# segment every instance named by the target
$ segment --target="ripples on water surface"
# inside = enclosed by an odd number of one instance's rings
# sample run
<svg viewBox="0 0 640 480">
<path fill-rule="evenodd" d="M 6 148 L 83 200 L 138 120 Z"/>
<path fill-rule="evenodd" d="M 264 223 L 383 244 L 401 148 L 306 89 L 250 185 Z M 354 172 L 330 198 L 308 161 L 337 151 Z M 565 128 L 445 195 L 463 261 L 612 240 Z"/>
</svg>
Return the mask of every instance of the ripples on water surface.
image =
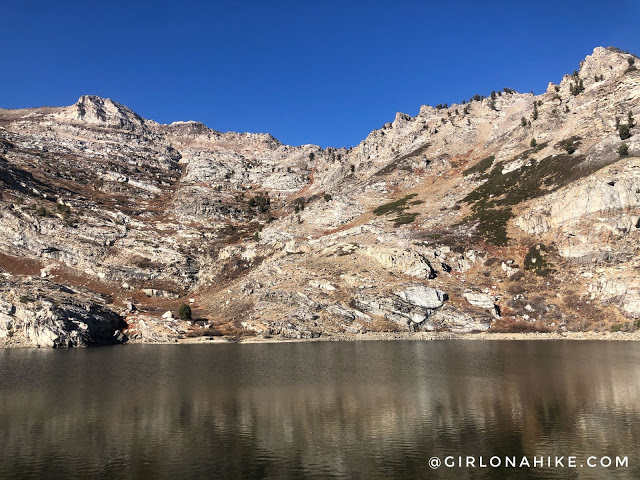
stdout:
<svg viewBox="0 0 640 480">
<path fill-rule="evenodd" d="M 140 345 L 74 350 L 0 350 L 0 478 L 456 478 L 640 478 L 640 344 L 631 342 L 485 341 L 378 342 L 190 345 Z M 508 456 L 559 455 L 628 455 L 630 468 L 616 469 L 430 469 L 428 461 L 431 456 L 461 455 Z"/>
</svg>

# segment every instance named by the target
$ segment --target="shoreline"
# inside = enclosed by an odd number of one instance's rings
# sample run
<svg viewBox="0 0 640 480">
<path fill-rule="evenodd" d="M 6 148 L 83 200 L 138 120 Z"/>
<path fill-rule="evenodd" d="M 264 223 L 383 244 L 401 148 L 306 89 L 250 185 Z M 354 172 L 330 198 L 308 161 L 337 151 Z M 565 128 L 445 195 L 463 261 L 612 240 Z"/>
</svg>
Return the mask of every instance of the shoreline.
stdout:
<svg viewBox="0 0 640 480">
<path fill-rule="evenodd" d="M 640 341 L 640 332 L 603 332 L 588 331 L 584 332 L 542 333 L 462 333 L 440 332 L 370 332 L 359 334 L 328 334 L 315 338 L 295 338 L 250 336 L 237 338 L 233 337 L 195 337 L 179 339 L 167 342 L 149 342 L 139 341 L 127 342 L 127 344 L 204 344 L 239 343 L 280 343 L 303 342 L 348 342 L 371 341 L 434 341 L 438 340 L 495 341 L 555 341 L 560 340 L 583 341 Z"/>
<path fill-rule="evenodd" d="M 298 338 L 250 336 L 235 337 L 229 336 L 172 338 L 165 341 L 130 340 L 121 344 L 89 345 L 89 347 L 106 347 L 122 345 L 172 345 L 217 344 L 260 344 L 326 342 L 413 341 L 453 341 L 457 340 L 470 341 L 640 341 L 640 331 L 634 332 L 606 332 L 587 331 L 583 332 L 541 333 L 489 333 L 485 332 L 475 333 L 431 332 L 370 332 L 358 334 L 328 334 L 315 338 Z M 0 344 L 0 349 L 29 348 L 56 349 L 19 342 Z M 70 349 L 63 347 L 57 347 L 64 350 Z"/>
</svg>

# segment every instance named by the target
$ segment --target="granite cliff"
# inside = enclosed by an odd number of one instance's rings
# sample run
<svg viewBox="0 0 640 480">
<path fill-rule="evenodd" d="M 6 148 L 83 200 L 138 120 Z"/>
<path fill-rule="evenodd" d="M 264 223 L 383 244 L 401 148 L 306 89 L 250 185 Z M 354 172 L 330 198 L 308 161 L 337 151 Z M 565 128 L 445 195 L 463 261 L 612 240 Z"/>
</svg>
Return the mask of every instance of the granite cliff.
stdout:
<svg viewBox="0 0 640 480">
<path fill-rule="evenodd" d="M 640 116 L 640 59 L 614 48 L 598 48 L 579 67 L 538 96 L 506 88 L 453 105 L 423 106 L 415 117 L 401 113 L 352 149 L 284 145 L 270 135 L 215 131 L 198 122 L 155 123 L 112 100 L 83 95 L 73 106 L 0 110 L 0 270 L 0 345 L 73 346 L 110 343 L 171 341 L 189 336 L 250 335 L 298 338 L 378 331 L 509 331 L 634 330 L 640 326 L 640 142 L 635 118 Z M 188 303 L 193 311 L 192 320 L 176 318 L 179 305 Z"/>
</svg>

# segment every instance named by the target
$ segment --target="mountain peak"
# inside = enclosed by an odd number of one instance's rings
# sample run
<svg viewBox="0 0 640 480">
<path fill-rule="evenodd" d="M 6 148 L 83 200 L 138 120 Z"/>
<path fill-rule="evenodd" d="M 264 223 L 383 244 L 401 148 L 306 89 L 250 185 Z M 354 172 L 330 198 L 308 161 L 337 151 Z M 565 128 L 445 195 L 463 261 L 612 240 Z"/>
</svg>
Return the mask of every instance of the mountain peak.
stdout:
<svg viewBox="0 0 640 480">
<path fill-rule="evenodd" d="M 591 55 L 587 56 L 580 64 L 580 74 L 588 76 L 599 75 L 614 76 L 623 72 L 632 64 L 635 63 L 636 56 L 620 49 L 616 47 L 595 47 Z"/>
<path fill-rule="evenodd" d="M 101 125 L 112 128 L 121 128 L 127 130 L 136 130 L 144 127 L 145 120 L 129 108 L 108 98 L 104 98 L 94 95 L 82 95 L 74 105 L 75 109 L 75 119 L 89 123 Z"/>
</svg>

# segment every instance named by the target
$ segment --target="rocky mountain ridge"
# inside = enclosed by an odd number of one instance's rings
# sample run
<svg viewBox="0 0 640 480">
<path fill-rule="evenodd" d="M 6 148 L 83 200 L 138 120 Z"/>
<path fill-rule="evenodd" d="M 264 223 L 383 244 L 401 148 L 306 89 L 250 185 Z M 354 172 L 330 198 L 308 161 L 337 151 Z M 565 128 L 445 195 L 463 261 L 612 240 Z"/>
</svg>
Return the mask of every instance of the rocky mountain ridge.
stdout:
<svg viewBox="0 0 640 480">
<path fill-rule="evenodd" d="M 198 122 L 156 123 L 111 100 L 84 95 L 72 106 L 0 111 L 0 224 L 4 233 L 0 238 L 0 343 L 7 345 L 72 346 L 98 343 L 172 341 L 189 336 L 248 335 L 295 338 L 387 331 L 498 331 L 634 330 L 640 326 L 640 294 L 638 240 L 640 233 L 640 153 L 635 117 L 640 114 L 640 87 L 635 55 L 599 47 L 557 85 L 551 82 L 543 95 L 521 94 L 508 88 L 453 105 L 423 106 L 415 118 L 402 113 L 351 149 L 285 146 L 270 135 L 215 131 Z M 174 318 L 181 303 L 192 306 L 193 320 Z"/>
</svg>

